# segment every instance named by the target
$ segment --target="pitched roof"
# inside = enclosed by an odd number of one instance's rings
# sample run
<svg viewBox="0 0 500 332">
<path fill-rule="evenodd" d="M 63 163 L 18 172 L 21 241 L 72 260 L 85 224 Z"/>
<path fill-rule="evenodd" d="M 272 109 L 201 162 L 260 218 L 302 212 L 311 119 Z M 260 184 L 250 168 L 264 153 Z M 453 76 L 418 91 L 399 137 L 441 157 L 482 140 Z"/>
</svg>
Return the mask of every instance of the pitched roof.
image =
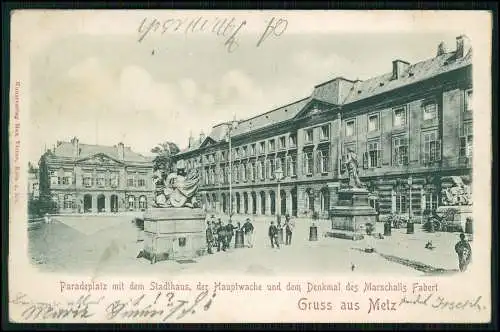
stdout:
<svg viewBox="0 0 500 332">
<path fill-rule="evenodd" d="M 267 126 L 289 120 L 295 117 L 311 99 L 310 97 L 307 97 L 294 102 L 280 107 L 270 111 L 245 120 L 239 122 L 237 127 L 233 130 L 232 135 L 235 136 L 239 135 L 260 129 Z"/>
<path fill-rule="evenodd" d="M 464 57 L 456 58 L 456 52 L 452 51 L 426 60 L 411 64 L 401 73 L 397 79 L 392 79 L 394 74 L 390 72 L 362 81 L 358 80 L 354 81 L 339 77 L 316 86 L 311 96 L 245 120 L 240 121 L 237 127 L 232 133 L 233 137 L 247 133 L 281 122 L 292 119 L 297 116 L 304 107 L 313 99 L 339 105 L 345 105 L 349 104 L 425 80 L 446 72 L 461 68 L 472 64 L 472 49 L 470 49 Z M 221 125 L 214 127 L 210 135 L 216 142 L 226 138 L 225 126 Z M 192 146 L 180 152 L 184 153 L 198 149 L 202 142 L 197 142 Z"/>
<path fill-rule="evenodd" d="M 408 66 L 397 79 L 392 80 L 392 72 L 388 73 L 365 80 L 356 82 L 353 86 L 343 102 L 343 104 L 348 104 L 405 86 L 434 77 L 442 73 L 451 71 L 472 64 L 472 48 L 465 56 L 455 60 L 455 52 L 449 52 L 436 57 L 415 63 Z"/>
<path fill-rule="evenodd" d="M 90 157 L 97 154 L 104 154 L 112 158 L 117 160 L 121 160 L 118 153 L 118 147 L 116 146 L 91 145 L 87 144 L 81 144 L 80 142 L 79 147 L 80 151 L 79 155 L 79 159 Z M 56 157 L 69 158 L 73 158 L 74 147 L 71 142 L 60 142 L 53 152 L 52 155 Z M 133 151 L 132 151 L 130 147 L 124 147 L 124 162 L 151 162 L 151 159 Z"/>
</svg>

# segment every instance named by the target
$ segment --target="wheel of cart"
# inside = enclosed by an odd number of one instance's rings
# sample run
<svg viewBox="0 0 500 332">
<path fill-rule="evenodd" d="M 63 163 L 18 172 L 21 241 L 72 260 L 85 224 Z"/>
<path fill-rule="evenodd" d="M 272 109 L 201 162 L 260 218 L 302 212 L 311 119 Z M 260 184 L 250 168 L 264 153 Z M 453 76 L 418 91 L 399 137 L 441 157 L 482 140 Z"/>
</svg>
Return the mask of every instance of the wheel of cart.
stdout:
<svg viewBox="0 0 500 332">
<path fill-rule="evenodd" d="M 442 221 L 436 218 L 432 218 L 431 221 L 433 223 L 434 231 L 438 232 L 443 230 L 443 225 Z"/>
</svg>

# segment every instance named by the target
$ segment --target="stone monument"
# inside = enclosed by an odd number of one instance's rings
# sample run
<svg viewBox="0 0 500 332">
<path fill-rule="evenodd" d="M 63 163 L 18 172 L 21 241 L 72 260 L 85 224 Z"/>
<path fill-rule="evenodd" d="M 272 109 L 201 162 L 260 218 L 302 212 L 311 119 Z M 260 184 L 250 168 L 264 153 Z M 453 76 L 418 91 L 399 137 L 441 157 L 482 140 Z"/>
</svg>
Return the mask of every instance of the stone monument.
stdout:
<svg viewBox="0 0 500 332">
<path fill-rule="evenodd" d="M 332 231 L 327 233 L 326 236 L 358 240 L 363 239 L 363 231 L 367 222 L 375 226 L 377 213 L 374 208 L 370 206 L 368 197 L 369 193 L 365 185 L 361 183 L 358 174 L 358 163 L 356 153 L 349 149 L 343 159 L 343 168 L 348 172 L 349 182 L 347 186 L 338 190 L 338 204 L 330 209 L 330 216 L 332 223 Z"/>
<path fill-rule="evenodd" d="M 193 169 L 186 173 L 184 161 L 180 160 L 176 166 L 176 172 L 169 174 L 166 178 L 162 176 L 155 181 L 156 190 L 154 205 L 144 213 L 144 230 L 145 238 L 142 256 L 154 263 L 161 260 L 171 260 L 192 259 L 203 254 L 206 250 L 205 231 L 205 211 L 199 207 L 197 197 L 200 179 L 197 169 Z"/>
<path fill-rule="evenodd" d="M 465 184 L 460 176 L 451 176 L 451 181 L 452 183 L 450 187 L 442 188 L 441 195 L 441 205 L 436 210 L 437 215 L 444 215 L 447 209 L 453 209 L 457 211 L 454 215 L 451 222 L 460 226 L 464 231 L 467 217 L 472 217 L 472 196 L 470 186 Z"/>
</svg>

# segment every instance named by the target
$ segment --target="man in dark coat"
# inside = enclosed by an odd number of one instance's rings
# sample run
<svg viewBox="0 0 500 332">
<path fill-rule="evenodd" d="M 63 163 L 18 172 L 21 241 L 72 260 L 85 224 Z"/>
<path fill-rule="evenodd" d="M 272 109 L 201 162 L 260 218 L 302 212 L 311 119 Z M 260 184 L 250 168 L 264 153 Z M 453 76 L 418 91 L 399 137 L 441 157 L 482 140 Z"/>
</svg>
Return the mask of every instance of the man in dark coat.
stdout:
<svg viewBox="0 0 500 332">
<path fill-rule="evenodd" d="M 207 225 L 206 234 L 207 250 L 208 254 L 213 254 L 212 249 L 214 238 L 214 236 L 212 230 L 212 226 L 210 221 L 208 221 Z"/>
<path fill-rule="evenodd" d="M 221 247 L 223 251 L 226 251 L 227 246 L 226 245 L 226 231 L 225 227 L 219 219 L 219 222 L 217 228 L 218 244 L 217 249 L 218 253 L 221 249 Z"/>
<path fill-rule="evenodd" d="M 232 220 L 230 218 L 229 221 L 227 225 L 226 226 L 226 239 L 227 241 L 226 248 L 230 248 L 232 240 L 234 233 L 234 231 L 236 227 L 232 224 Z"/>
<path fill-rule="evenodd" d="M 455 246 L 455 250 L 458 256 L 459 264 L 459 268 L 461 272 L 467 271 L 466 270 L 471 260 L 472 254 L 470 245 L 466 239 L 465 238 L 465 234 L 461 232 L 460 236 L 460 240 Z"/>
<path fill-rule="evenodd" d="M 285 244 L 287 245 L 291 245 L 292 234 L 295 226 L 295 224 L 293 220 L 291 220 L 290 216 L 287 214 L 285 217 L 285 225 L 286 239 Z"/>
<path fill-rule="evenodd" d="M 254 227 L 249 218 L 248 217 L 242 227 L 242 229 L 244 233 L 245 245 L 250 248 L 253 247 L 253 235 Z"/>
<path fill-rule="evenodd" d="M 274 223 L 274 221 L 271 221 L 271 224 L 269 228 L 268 235 L 270 239 L 272 248 L 274 248 L 275 244 L 277 247 L 278 248 L 280 248 L 278 238 L 278 229 Z"/>
</svg>

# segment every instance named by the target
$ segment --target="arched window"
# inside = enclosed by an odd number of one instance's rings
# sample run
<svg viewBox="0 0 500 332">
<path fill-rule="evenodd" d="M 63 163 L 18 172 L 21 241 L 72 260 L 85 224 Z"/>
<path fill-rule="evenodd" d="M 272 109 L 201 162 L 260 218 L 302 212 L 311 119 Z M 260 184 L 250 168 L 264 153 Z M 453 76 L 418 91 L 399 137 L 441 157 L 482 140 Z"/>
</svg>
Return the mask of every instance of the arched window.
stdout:
<svg viewBox="0 0 500 332">
<path fill-rule="evenodd" d="M 257 172 L 259 180 L 263 180 L 264 178 L 263 167 L 263 163 L 262 161 L 258 161 L 257 164 Z"/>
<path fill-rule="evenodd" d="M 307 189 L 305 193 L 305 208 L 309 210 L 310 211 L 314 211 L 314 194 L 312 190 L 313 189 Z"/>
<path fill-rule="evenodd" d="M 253 162 L 248 164 L 248 177 L 249 181 L 254 181 L 254 167 L 255 167 Z"/>
<path fill-rule="evenodd" d="M 247 172 L 246 165 L 242 163 L 240 166 L 241 174 L 241 180 L 243 181 L 247 181 Z"/>
<path fill-rule="evenodd" d="M 283 170 L 282 165 L 282 163 L 281 158 L 276 158 L 275 163 L 276 165 L 276 169 L 280 169 Z"/>
<path fill-rule="evenodd" d="M 135 209 L 135 196 L 130 195 L 128 198 L 128 205 L 129 209 Z"/>
<path fill-rule="evenodd" d="M 234 182 L 238 182 L 238 169 L 239 165 L 233 165 L 233 180 Z"/>
</svg>

